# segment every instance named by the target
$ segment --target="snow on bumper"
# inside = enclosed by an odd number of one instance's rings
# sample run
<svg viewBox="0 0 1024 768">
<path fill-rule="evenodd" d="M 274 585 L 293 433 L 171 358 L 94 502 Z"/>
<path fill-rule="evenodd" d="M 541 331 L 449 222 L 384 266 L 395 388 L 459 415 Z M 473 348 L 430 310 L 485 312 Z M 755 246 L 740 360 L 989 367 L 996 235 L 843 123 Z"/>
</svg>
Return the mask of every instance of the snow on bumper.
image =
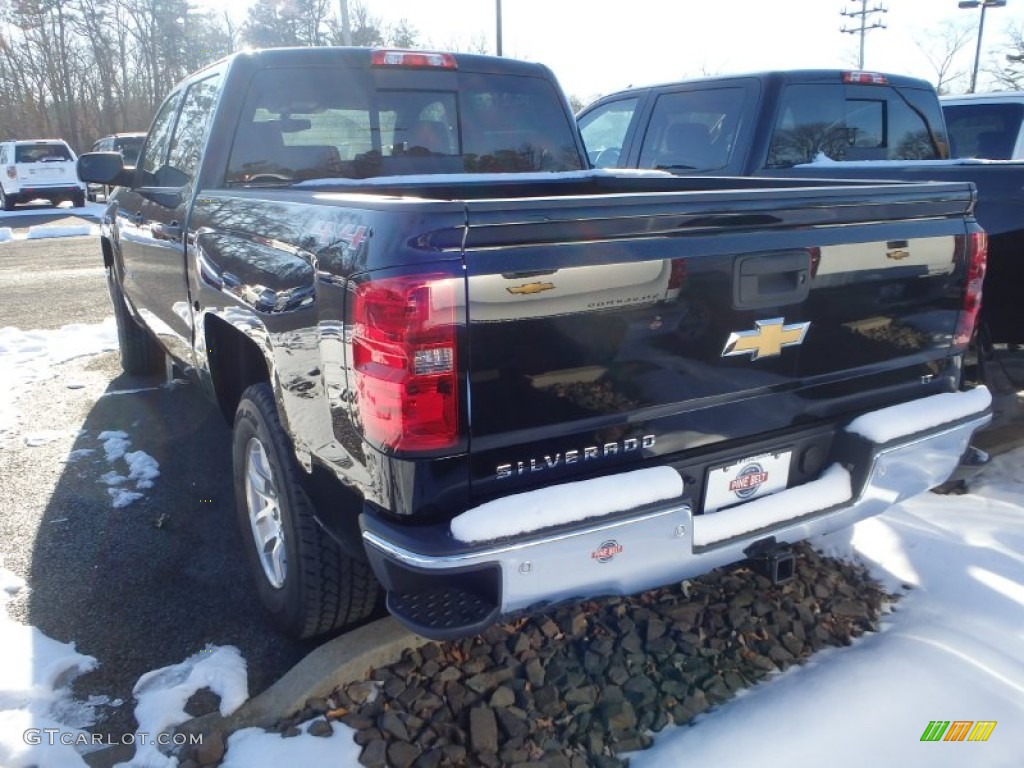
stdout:
<svg viewBox="0 0 1024 768">
<path fill-rule="evenodd" d="M 891 505 L 941 484 L 954 472 L 975 431 L 990 421 L 990 395 L 984 389 L 941 396 L 875 412 L 884 416 L 872 421 L 872 413 L 855 421 L 836 438 L 849 447 L 813 482 L 705 515 L 696 515 L 690 499 L 683 496 L 656 501 L 634 510 L 585 519 L 551 532 L 550 528 L 522 532 L 514 538 L 467 545 L 446 534 L 454 549 L 418 548 L 409 536 L 400 540 L 389 537 L 385 529 L 364 529 L 364 540 L 376 573 L 389 592 L 443 585 L 463 584 L 470 593 L 478 593 L 477 585 L 489 583 L 484 601 L 491 606 L 476 623 L 454 621 L 444 631 L 406 620 L 416 631 L 435 638 L 452 637 L 482 628 L 499 615 L 561 601 L 613 594 L 630 594 L 695 576 L 744 559 L 751 544 L 773 537 L 777 544 L 795 543 L 815 535 L 828 533 L 884 511 Z M 533 508 L 542 508 L 548 495 L 552 503 L 566 504 L 565 485 L 522 494 Z M 573 497 L 587 501 L 591 482 L 599 494 L 602 479 L 572 483 Z M 890 426 L 901 422 L 905 428 L 871 433 L 880 421 Z M 842 457 L 855 457 L 848 468 Z M 871 441 L 865 432 L 886 441 Z M 401 610 L 391 610 L 403 621 Z M 396 578 L 397 571 L 410 578 Z"/>
</svg>

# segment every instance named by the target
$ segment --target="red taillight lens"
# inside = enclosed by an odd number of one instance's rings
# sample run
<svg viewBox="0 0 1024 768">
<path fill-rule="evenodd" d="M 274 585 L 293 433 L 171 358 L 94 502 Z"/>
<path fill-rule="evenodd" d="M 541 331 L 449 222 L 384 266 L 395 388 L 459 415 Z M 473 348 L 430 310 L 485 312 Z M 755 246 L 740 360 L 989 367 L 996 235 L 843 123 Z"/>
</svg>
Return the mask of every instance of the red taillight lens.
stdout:
<svg viewBox="0 0 1024 768">
<path fill-rule="evenodd" d="M 355 292 L 353 316 L 354 333 L 352 345 L 359 413 L 367 439 L 384 447 L 400 451 L 430 450 L 450 447 L 457 442 L 459 403 L 456 349 L 456 292 L 459 281 L 451 275 L 441 273 L 378 279 L 360 283 Z"/>
<path fill-rule="evenodd" d="M 669 290 L 677 290 L 681 289 L 685 282 L 687 273 L 686 268 L 686 263 L 685 259 L 671 259 L 670 275 L 668 287 Z"/>
<path fill-rule="evenodd" d="M 967 246 L 967 275 L 962 307 L 958 319 L 954 344 L 965 349 L 969 344 L 974 333 L 982 302 L 982 289 L 987 266 L 987 234 L 981 230 L 969 234 L 966 240 Z"/>
</svg>

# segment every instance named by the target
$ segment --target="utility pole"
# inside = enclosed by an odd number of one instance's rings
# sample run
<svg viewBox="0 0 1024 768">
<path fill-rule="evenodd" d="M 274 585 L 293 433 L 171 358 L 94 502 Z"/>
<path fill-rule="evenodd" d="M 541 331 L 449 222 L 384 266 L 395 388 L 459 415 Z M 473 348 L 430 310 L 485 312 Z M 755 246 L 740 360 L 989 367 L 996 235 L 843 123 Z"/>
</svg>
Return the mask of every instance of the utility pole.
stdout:
<svg viewBox="0 0 1024 768">
<path fill-rule="evenodd" d="M 496 56 L 502 57 L 502 15 L 501 0 L 496 0 Z"/>
<path fill-rule="evenodd" d="M 342 31 L 342 41 L 345 46 L 352 46 L 353 44 L 350 20 L 349 15 L 348 0 L 339 0 Z"/>
<path fill-rule="evenodd" d="M 861 10 L 849 11 L 845 8 L 840 12 L 842 16 L 854 19 L 859 18 L 859 24 L 848 28 L 845 23 L 841 28 L 841 33 L 860 34 L 858 68 L 864 69 L 864 49 L 866 32 L 875 29 L 883 29 L 887 26 L 880 21 L 873 20 L 868 25 L 868 17 L 874 14 L 886 13 L 888 9 L 879 4 L 872 8 L 867 8 L 867 0 L 860 0 Z"/>
</svg>

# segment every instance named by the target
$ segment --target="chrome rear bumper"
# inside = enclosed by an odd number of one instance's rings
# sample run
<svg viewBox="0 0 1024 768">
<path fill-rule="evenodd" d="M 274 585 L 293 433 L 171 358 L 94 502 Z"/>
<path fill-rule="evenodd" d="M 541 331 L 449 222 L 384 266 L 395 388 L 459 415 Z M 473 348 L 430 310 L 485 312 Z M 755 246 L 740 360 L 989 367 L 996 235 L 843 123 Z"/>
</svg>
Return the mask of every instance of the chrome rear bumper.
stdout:
<svg viewBox="0 0 1024 768">
<path fill-rule="evenodd" d="M 992 419 L 987 407 L 980 412 L 877 446 L 851 430 L 837 435 L 837 443 L 860 444 L 845 454 L 870 457 L 851 473 L 835 463 L 816 481 L 707 515 L 697 515 L 685 497 L 620 514 L 588 520 L 565 529 L 524 534 L 511 541 L 485 543 L 459 551 L 439 551 L 436 545 L 418 550 L 410 537 L 390 537 L 386 528 L 364 524 L 363 537 L 374 570 L 389 593 L 389 606 L 396 617 L 424 636 L 445 639 L 478 631 L 503 614 L 559 602 L 613 594 L 626 595 L 689 578 L 745 559 L 751 546 L 773 538 L 776 544 L 793 543 L 842 528 L 882 512 L 895 503 L 931 489 L 951 476 L 968 449 L 972 434 Z M 446 616 L 439 627 L 431 618 L 437 612 Z M 836 483 L 844 473 L 848 484 Z M 845 487 L 845 498 L 836 491 Z"/>
</svg>

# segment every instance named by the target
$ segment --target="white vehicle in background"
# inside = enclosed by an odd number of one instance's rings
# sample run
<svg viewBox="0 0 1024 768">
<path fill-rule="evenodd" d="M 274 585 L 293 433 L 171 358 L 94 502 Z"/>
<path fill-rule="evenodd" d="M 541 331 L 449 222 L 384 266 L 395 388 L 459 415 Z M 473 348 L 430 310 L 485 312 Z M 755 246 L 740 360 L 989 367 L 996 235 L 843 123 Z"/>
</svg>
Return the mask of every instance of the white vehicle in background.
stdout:
<svg viewBox="0 0 1024 768">
<path fill-rule="evenodd" d="M 68 144 L 60 139 L 45 140 L 17 140 L 0 142 L 0 207 L 7 211 L 12 211 L 17 204 L 39 199 L 45 199 L 56 205 L 63 201 L 70 201 L 76 208 L 85 206 L 86 185 L 78 179 L 76 165 L 77 157 Z"/>
<path fill-rule="evenodd" d="M 1024 91 L 1011 92 L 981 93 L 942 97 L 941 102 L 953 156 L 999 160 L 1017 160 L 1024 158 Z"/>
</svg>

